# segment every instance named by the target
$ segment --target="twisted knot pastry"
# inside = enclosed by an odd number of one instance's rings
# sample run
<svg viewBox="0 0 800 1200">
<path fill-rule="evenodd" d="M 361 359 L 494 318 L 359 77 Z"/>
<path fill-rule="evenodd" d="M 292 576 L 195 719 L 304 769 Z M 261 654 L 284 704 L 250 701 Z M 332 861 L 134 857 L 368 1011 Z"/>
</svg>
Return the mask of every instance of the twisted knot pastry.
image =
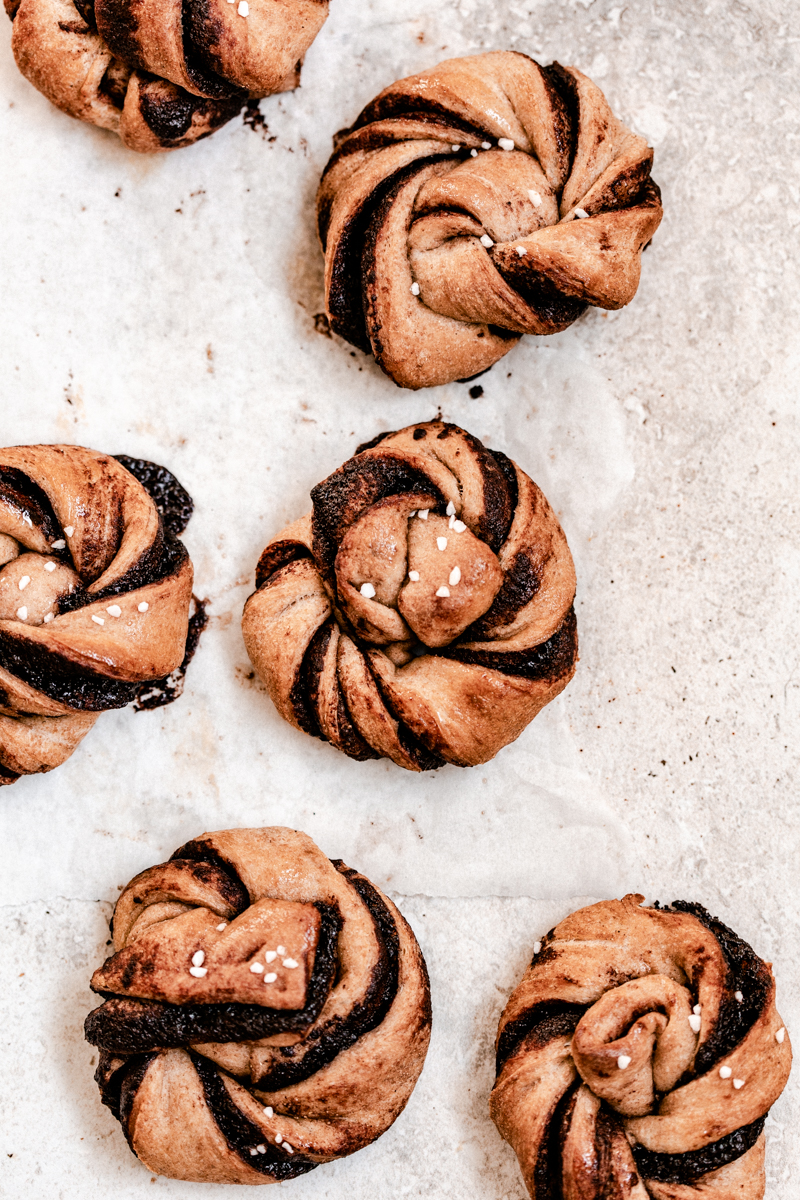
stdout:
<svg viewBox="0 0 800 1200">
<path fill-rule="evenodd" d="M 667 908 L 642 908 L 643 896 L 629 894 L 621 901 L 602 902 L 575 912 L 547 935 L 501 1017 L 497 1043 L 497 1077 L 490 1108 L 500 1133 L 516 1151 L 530 1195 L 536 1200 L 587 1200 L 591 1198 L 761 1200 L 764 1195 L 764 1119 L 786 1083 L 791 1065 L 790 1041 L 775 1007 L 775 985 L 771 970 L 744 941 L 699 905 L 679 901 Z"/>
<path fill-rule="evenodd" d="M 124 457 L 120 460 L 77 446 L 39 445 L 0 449 L 0 784 L 14 782 L 20 775 L 52 770 L 68 758 L 103 710 L 124 707 L 138 696 L 146 680 L 164 695 L 185 658 L 193 575 L 191 560 L 176 535 L 187 525 L 193 502 L 170 473 L 153 464 Z M 132 472 L 138 473 L 156 495 L 164 517 L 150 493 Z"/>
<path fill-rule="evenodd" d="M 86 1038 L 102 1050 L 96 1076 L 103 1099 L 122 1125 L 132 1150 L 152 1171 L 175 1178 L 206 1182 L 262 1184 L 286 1180 L 362 1148 L 384 1133 L 406 1105 L 423 1065 L 430 1035 L 430 1000 L 426 966 L 413 934 L 394 905 L 366 878 L 337 861 L 331 863 L 306 835 L 286 828 L 229 830 L 202 836 L 179 849 L 168 862 L 137 875 L 120 896 L 113 919 L 114 955 L 93 975 L 91 987 L 108 998 L 86 1020 Z"/>
<path fill-rule="evenodd" d="M 379 436 L 312 491 L 313 512 L 290 526 L 265 548 L 257 567 L 256 590 L 244 606 L 243 631 L 247 651 L 281 715 L 295 727 L 326 740 L 355 759 L 386 757 L 408 770 L 428 770 L 448 762 L 465 767 L 487 761 L 517 737 L 538 712 L 564 688 L 576 669 L 577 637 L 574 612 L 575 572 L 566 539 L 550 506 L 536 484 L 513 462 L 454 425 L 433 421 Z"/>
<path fill-rule="evenodd" d="M 72 116 L 117 133 L 129 149 L 145 152 L 181 148 L 206 136 L 236 115 L 249 97 L 262 97 L 298 86 L 302 58 L 327 17 L 328 0 L 249 0 L 249 4 L 233 0 L 4 0 L 13 25 L 12 48 L 20 72 L 57 107 Z"/>
<path fill-rule="evenodd" d="M 544 69 L 523 53 L 497 52 L 443 62 L 431 71 L 393 83 L 364 109 L 352 127 L 336 136 L 334 153 L 323 174 L 318 196 L 318 227 L 325 255 L 326 300 L 331 329 L 373 357 L 398 386 L 419 388 L 471 377 L 489 368 L 524 334 L 551 334 L 567 328 L 588 305 L 617 310 L 632 300 L 639 282 L 640 254 L 661 222 L 660 191 L 650 178 L 653 151 L 614 116 L 599 88 L 576 68 L 554 64 Z"/>
</svg>

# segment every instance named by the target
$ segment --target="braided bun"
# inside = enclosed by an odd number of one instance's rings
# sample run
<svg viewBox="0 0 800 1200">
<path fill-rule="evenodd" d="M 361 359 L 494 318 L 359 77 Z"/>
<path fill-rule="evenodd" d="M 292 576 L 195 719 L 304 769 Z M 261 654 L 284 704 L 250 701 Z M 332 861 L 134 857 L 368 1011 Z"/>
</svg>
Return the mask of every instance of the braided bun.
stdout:
<svg viewBox="0 0 800 1200">
<path fill-rule="evenodd" d="M 150 463 L 124 457 L 120 460 L 79 446 L 41 445 L 0 449 L 0 784 L 14 782 L 20 775 L 51 770 L 67 759 L 104 710 L 126 706 L 145 691 L 162 703 L 181 694 L 177 672 L 186 663 L 193 570 L 187 551 L 176 535 L 184 530 L 193 507 L 191 499 L 170 473 Z"/>
<path fill-rule="evenodd" d="M 243 631 L 247 651 L 281 715 L 296 727 L 327 741 L 356 759 L 387 757 L 403 768 L 420 771 L 451 763 L 465 767 L 485 762 L 516 737 L 573 676 L 577 655 L 574 564 L 562 529 L 540 489 L 515 463 L 456 426 L 436 420 L 379 436 L 312 491 L 313 512 L 283 531 L 263 552 L 256 572 L 257 589 L 244 606 Z"/>
<path fill-rule="evenodd" d="M 661 221 L 660 192 L 650 178 L 653 151 L 614 116 L 598 86 L 574 67 L 542 67 L 523 53 L 496 52 L 443 62 L 430 71 L 396 82 L 382 92 L 337 139 L 318 193 L 318 226 L 326 258 L 326 298 L 331 329 L 374 357 L 400 387 L 419 388 L 471 377 L 491 367 L 524 333 L 549 334 L 565 329 L 590 305 L 616 310 L 630 302 L 638 287 L 641 254 Z"/>
<path fill-rule="evenodd" d="M 643 896 L 629 894 L 621 901 L 605 901 L 574 912 L 547 935 L 501 1017 L 497 1043 L 497 1078 L 491 1100 L 491 1116 L 516 1153 L 531 1197 L 581 1200 L 588 1196 L 664 1200 L 762 1200 L 764 1193 L 764 1119 L 787 1082 L 792 1059 L 789 1039 L 775 1006 L 775 985 L 771 970 L 746 943 L 698 904 L 676 902 L 668 908 L 642 908 Z"/>
<path fill-rule="evenodd" d="M 430 999 L 426 967 L 414 935 L 394 905 L 370 881 L 340 862 L 330 862 L 305 834 L 282 828 L 229 830 L 205 835 L 180 848 L 168 862 L 139 874 L 120 894 L 113 920 L 114 953 L 92 977 L 92 988 L 108 999 L 86 1019 L 86 1037 L 102 1050 L 96 1077 L 104 1101 L 121 1123 L 133 1152 L 153 1171 L 174 1178 L 204 1182 L 263 1184 L 286 1180 L 366 1146 L 388 1129 L 407 1103 L 422 1068 L 430 1035 Z"/>
<path fill-rule="evenodd" d="M 177 149 L 209 135 L 239 112 L 248 97 L 262 97 L 298 86 L 302 58 L 327 17 L 328 0 L 258 0 L 251 5 L 224 0 L 4 0 L 13 24 L 12 48 L 19 69 L 52 103 L 72 116 L 117 133 L 128 148 L 142 152 Z"/>
</svg>

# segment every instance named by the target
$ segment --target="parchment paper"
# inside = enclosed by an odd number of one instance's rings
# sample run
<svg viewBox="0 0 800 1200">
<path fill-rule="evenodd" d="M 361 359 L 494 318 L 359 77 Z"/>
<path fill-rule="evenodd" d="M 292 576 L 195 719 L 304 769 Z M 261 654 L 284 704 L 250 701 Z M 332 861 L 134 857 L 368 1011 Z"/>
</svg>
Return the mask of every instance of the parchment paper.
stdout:
<svg viewBox="0 0 800 1200">
<path fill-rule="evenodd" d="M 522 1200 L 515 1158 L 487 1118 L 496 1020 L 539 935 L 579 903 L 638 889 L 652 899 L 699 899 L 775 963 L 780 1008 L 790 1030 L 799 1031 L 796 760 L 800 641 L 798 634 L 797 228 L 800 223 L 796 39 L 789 0 L 748 5 L 426 0 L 408 11 L 387 0 L 333 0 L 331 18 L 308 54 L 299 91 L 261 103 L 268 128 L 252 131 L 237 121 L 194 149 L 146 159 L 127 152 L 115 138 L 58 114 L 14 69 L 7 28 L 0 37 L 2 246 L 2 444 L 61 440 L 156 460 L 173 470 L 197 501 L 186 539 L 211 617 L 180 702 L 156 713 L 107 713 L 65 767 L 0 791 L 3 1008 L 0 1194 L 23 1198 L 235 1194 L 152 1178 L 131 1155 L 91 1081 L 93 1051 L 81 1040 L 91 969 L 105 956 L 106 922 L 119 886 L 202 830 L 272 822 L 298 827 L 391 892 L 415 928 L 431 967 L 436 1031 L 424 1076 L 397 1125 L 371 1149 L 284 1186 L 287 1196 L 380 1199 L 399 1195 Z M 514 457 L 541 485 L 563 522 L 577 563 L 581 662 L 573 685 L 487 767 L 413 776 L 386 762 L 358 764 L 283 724 L 251 672 L 238 626 L 258 555 L 269 537 L 309 507 L 308 490 L 377 432 L 441 414 Z M 460 383 L 415 394 L 399 391 L 366 357 L 314 328 L 323 300 L 312 200 L 333 136 L 388 82 L 453 55 L 506 47 L 580 66 L 603 87 L 616 112 L 650 139 L 667 215 L 644 261 L 641 288 L 631 307 L 616 314 L 592 312 L 555 339 L 526 339 L 481 380 L 480 398 Z M 783 1131 L 799 1113 L 793 1080 L 769 1120 L 768 1196 L 792 1200 L 800 1153 Z"/>
</svg>

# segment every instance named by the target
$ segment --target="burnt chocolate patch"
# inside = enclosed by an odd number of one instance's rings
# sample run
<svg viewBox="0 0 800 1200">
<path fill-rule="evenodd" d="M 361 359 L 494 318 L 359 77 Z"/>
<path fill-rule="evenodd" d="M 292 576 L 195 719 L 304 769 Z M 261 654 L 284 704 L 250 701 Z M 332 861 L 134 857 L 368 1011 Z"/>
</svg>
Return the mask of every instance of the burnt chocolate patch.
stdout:
<svg viewBox="0 0 800 1200">
<path fill-rule="evenodd" d="M 747 1033 L 763 1011 L 772 994 L 773 984 L 770 969 L 744 940 L 700 905 L 692 902 L 676 901 L 666 911 L 682 912 L 693 916 L 712 933 L 719 944 L 725 958 L 729 972 L 716 1026 L 711 1035 L 699 1049 L 695 1059 L 695 1073 L 699 1075 L 711 1069 L 718 1060 L 731 1052 Z M 735 991 L 740 991 L 743 997 L 741 1003 L 735 999 Z"/>
<path fill-rule="evenodd" d="M 725 1137 L 698 1150 L 675 1154 L 659 1154 L 637 1145 L 633 1146 L 633 1154 L 638 1169 L 644 1179 L 667 1183 L 691 1184 L 705 1174 L 718 1169 L 739 1158 L 754 1146 L 764 1127 L 765 1116 L 740 1128 Z"/>
<path fill-rule="evenodd" d="M 573 1034 L 587 1006 L 558 1000 L 550 1000 L 537 1003 L 505 1026 L 498 1040 L 496 1052 L 496 1072 L 498 1076 L 506 1062 L 527 1038 L 531 1038 L 531 1046 L 542 1047 L 555 1038 Z"/>
<path fill-rule="evenodd" d="M 192 596 L 194 610 L 189 619 L 184 657 L 179 667 L 166 677 L 140 685 L 134 704 L 135 711 L 151 710 L 171 704 L 181 696 L 184 690 L 186 671 L 199 646 L 200 638 L 208 623 L 207 606 L 209 601 Z"/>
<path fill-rule="evenodd" d="M 257 1081 L 258 1087 L 266 1091 L 275 1090 L 304 1080 L 329 1063 L 340 1053 L 382 1022 L 396 996 L 399 962 L 399 939 L 394 920 L 375 887 L 364 877 L 337 860 L 332 863 L 354 888 L 372 917 L 379 946 L 379 953 L 365 997 L 354 1005 L 346 1016 L 334 1018 L 310 1030 L 304 1041 L 294 1046 L 277 1048 L 282 1060 L 273 1064 L 267 1075 Z"/>
<path fill-rule="evenodd" d="M 211 99 L 192 95 L 169 82 L 150 76 L 140 88 L 139 106 L 142 119 L 160 142 L 167 146 L 181 143 L 181 139 L 190 131 L 195 113 L 201 114 L 208 126 L 200 137 L 206 137 L 238 114 L 244 101 L 243 95 L 237 93 L 232 99 Z"/>
<path fill-rule="evenodd" d="M 532 680 L 547 680 L 554 684 L 572 673 L 578 653 L 577 625 L 574 608 L 570 608 L 561 626 L 548 641 L 528 650 L 510 652 L 470 650 L 455 644 L 441 652 L 441 656 L 468 664 L 482 666 L 499 671 L 504 674 Z"/>
<path fill-rule="evenodd" d="M 141 483 L 152 499 L 168 532 L 178 538 L 188 525 L 194 510 L 194 501 L 188 492 L 171 472 L 161 465 L 142 459 L 137 459 L 124 454 L 113 456 L 121 465 Z"/>
<path fill-rule="evenodd" d="M 319 1016 L 332 986 L 336 969 L 336 948 L 341 922 L 338 912 L 331 906 L 320 903 L 316 906 L 321 916 L 319 939 L 304 1009 L 293 1011 L 272 1009 L 259 1005 L 234 1002 L 181 1005 L 112 995 L 85 1019 L 85 1039 L 104 1050 L 120 1054 L 184 1047 L 203 1042 L 238 1042 L 265 1037 L 284 1032 L 304 1032 Z"/>
<path fill-rule="evenodd" d="M 337 552 L 345 533 L 363 510 L 384 497 L 404 494 L 416 490 L 432 493 L 443 503 L 442 495 L 425 473 L 409 465 L 401 454 L 396 454 L 388 449 L 382 454 L 366 457 L 359 456 L 349 460 L 325 480 L 312 489 L 313 515 L 312 520 L 314 555 L 325 576 L 331 573 Z"/>
<path fill-rule="evenodd" d="M 260 1173 L 281 1181 L 288 1180 L 309 1172 L 320 1164 L 299 1153 L 289 1155 L 264 1137 L 263 1131 L 246 1117 L 235 1103 L 223 1082 L 221 1070 L 198 1054 L 190 1051 L 190 1058 L 200 1080 L 209 1110 L 228 1145 L 247 1165 Z M 251 1155 L 249 1151 L 259 1145 L 265 1146 L 265 1152 Z"/>
<path fill-rule="evenodd" d="M 357 446 L 355 454 L 358 455 L 365 451 L 372 449 L 378 445 L 387 438 L 392 436 L 396 431 L 386 431 L 376 435 L 374 438 Z M 416 440 L 416 432 L 415 437 Z"/>
</svg>

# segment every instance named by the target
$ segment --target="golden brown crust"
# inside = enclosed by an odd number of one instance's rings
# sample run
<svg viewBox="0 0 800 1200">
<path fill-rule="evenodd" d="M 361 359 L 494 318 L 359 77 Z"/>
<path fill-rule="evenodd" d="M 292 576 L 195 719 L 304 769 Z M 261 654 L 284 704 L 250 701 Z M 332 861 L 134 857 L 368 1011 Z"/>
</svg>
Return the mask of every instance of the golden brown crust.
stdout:
<svg viewBox="0 0 800 1200">
<path fill-rule="evenodd" d="M 574 566 L 562 529 L 540 489 L 517 465 L 457 427 L 434 420 L 381 436 L 313 490 L 314 513 L 289 527 L 264 549 L 257 573 L 257 590 L 246 603 L 242 630 L 248 653 L 281 715 L 299 729 L 328 741 L 354 758 L 387 757 L 403 768 L 420 771 L 449 763 L 465 766 L 486 762 L 517 737 L 542 708 L 568 684 L 577 663 Z"/>
<path fill-rule="evenodd" d="M 318 222 L 326 260 L 326 297 L 331 328 L 373 356 L 400 387 L 419 388 L 471 377 L 491 367 L 524 333 L 549 334 L 566 328 L 589 304 L 612 310 L 631 302 L 638 286 L 641 254 L 661 221 L 660 193 L 649 177 L 653 151 L 613 115 L 601 91 L 575 67 L 542 67 L 521 53 L 495 52 L 443 62 L 430 71 L 395 82 L 366 107 L 351 128 L 338 136 L 318 192 Z"/>
<path fill-rule="evenodd" d="M 0 784 L 14 782 L 20 775 L 51 770 L 67 759 L 103 710 L 122 706 L 135 699 L 143 683 L 163 679 L 181 666 L 186 650 L 193 572 L 184 546 L 165 527 L 152 497 L 135 476 L 116 459 L 81 447 L 43 445 L 0 449 Z M 141 465 L 170 479 L 191 511 L 191 501 L 169 473 L 148 463 Z"/>
<path fill-rule="evenodd" d="M 394 905 L 366 879 L 340 863 L 331 863 L 306 835 L 288 829 L 270 828 L 208 833 L 178 850 L 169 862 L 141 873 L 122 893 L 114 914 L 114 954 L 93 976 L 92 987 L 108 999 L 86 1019 L 87 1039 L 102 1049 L 97 1078 L 103 1099 L 121 1122 L 132 1149 L 152 1171 L 192 1181 L 262 1184 L 285 1180 L 368 1145 L 391 1125 L 408 1101 L 423 1065 L 430 1034 L 430 996 L 425 964 L 413 934 Z"/>
<path fill-rule="evenodd" d="M 609 1194 L 634 1200 L 684 1200 L 704 1196 L 727 1200 L 764 1200 L 764 1118 L 786 1084 L 792 1060 L 789 1038 L 775 1006 L 775 986 L 771 970 L 740 938 L 699 905 L 677 902 L 668 908 L 642 908 L 642 896 L 628 895 L 621 901 L 606 901 L 575 912 L 547 935 L 501 1017 L 497 1042 L 497 1075 L 490 1110 L 501 1134 L 514 1148 L 532 1198 L 549 1197 L 554 1186 L 566 1200 Z"/>
<path fill-rule="evenodd" d="M 328 0 L 259 0 L 242 16 L 239 4 L 221 0 L 147 0 L 21 0 L 8 11 L 13 21 L 12 47 L 19 70 L 55 105 L 70 115 L 117 133 L 128 148 L 145 153 L 180 148 L 209 135 L 239 112 L 248 96 L 260 97 L 297 87 L 302 58 L 327 17 Z"/>
</svg>

